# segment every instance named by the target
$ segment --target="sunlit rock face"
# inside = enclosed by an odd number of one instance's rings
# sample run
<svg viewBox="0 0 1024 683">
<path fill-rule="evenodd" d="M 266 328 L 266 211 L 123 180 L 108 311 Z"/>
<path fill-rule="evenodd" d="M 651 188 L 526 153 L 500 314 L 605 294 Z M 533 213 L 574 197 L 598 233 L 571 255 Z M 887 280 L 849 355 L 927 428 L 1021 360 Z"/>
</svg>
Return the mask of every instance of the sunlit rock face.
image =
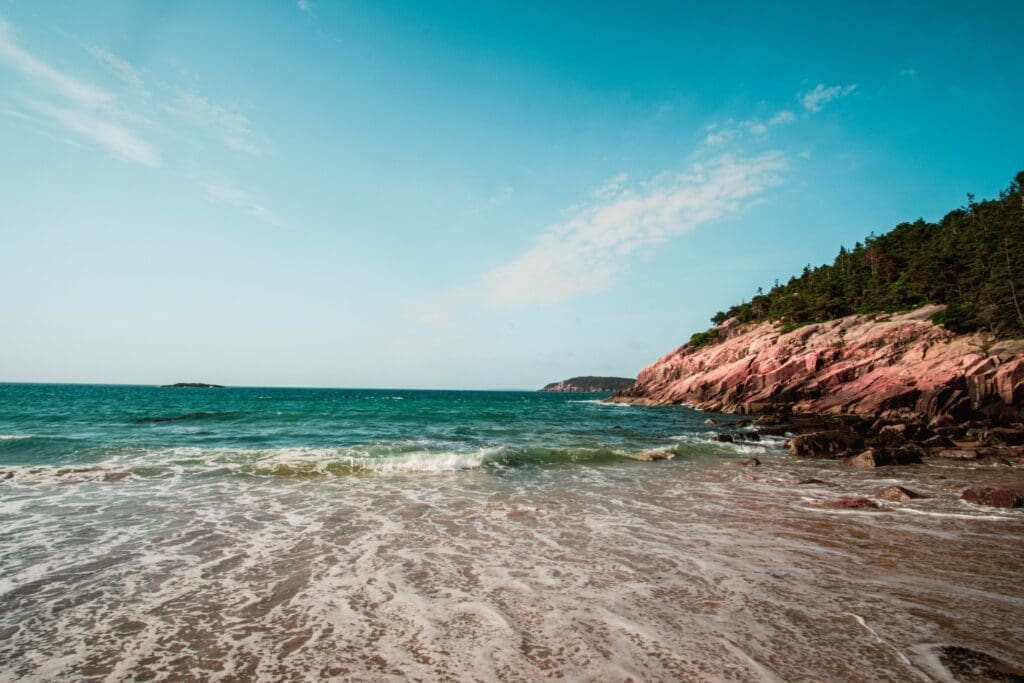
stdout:
<svg viewBox="0 0 1024 683">
<path fill-rule="evenodd" d="M 729 319 L 716 330 L 722 341 L 696 349 L 686 344 L 650 365 L 639 374 L 635 385 L 609 400 L 637 404 L 685 404 L 702 409 L 729 412 L 759 412 L 773 405 L 787 404 L 796 412 L 872 415 L 895 410 L 914 417 L 952 414 L 958 421 L 974 411 L 1018 414 L 1024 399 L 1024 340 L 997 341 L 985 334 L 957 335 L 928 320 L 940 307 L 928 306 L 894 316 L 858 315 L 804 326 L 785 333 L 780 322 L 741 324 Z"/>
</svg>

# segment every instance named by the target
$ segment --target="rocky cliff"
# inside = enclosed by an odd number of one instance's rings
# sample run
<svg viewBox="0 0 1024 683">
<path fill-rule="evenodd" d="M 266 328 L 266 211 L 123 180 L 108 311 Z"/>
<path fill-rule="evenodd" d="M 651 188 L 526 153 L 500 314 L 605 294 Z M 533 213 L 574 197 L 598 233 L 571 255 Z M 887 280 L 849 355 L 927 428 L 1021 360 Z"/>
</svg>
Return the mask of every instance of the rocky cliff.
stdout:
<svg viewBox="0 0 1024 683">
<path fill-rule="evenodd" d="M 731 318 L 714 330 L 712 343 L 696 348 L 687 344 L 654 362 L 640 373 L 634 386 L 615 395 L 610 401 L 645 405 L 684 404 L 707 410 L 743 413 L 772 411 L 783 405 L 794 413 L 851 414 L 866 417 L 897 412 L 907 418 L 925 419 L 946 413 L 958 421 L 983 417 L 1012 422 L 1020 419 L 1024 400 L 1024 340 L 998 341 L 986 334 L 956 335 L 928 319 L 940 306 L 927 306 L 906 313 L 890 315 L 855 315 L 785 331 L 778 321 L 741 325 Z"/>
<path fill-rule="evenodd" d="M 580 376 L 545 385 L 540 391 L 549 392 L 613 392 L 625 390 L 632 386 L 634 382 L 633 378 L 610 377 Z"/>
</svg>

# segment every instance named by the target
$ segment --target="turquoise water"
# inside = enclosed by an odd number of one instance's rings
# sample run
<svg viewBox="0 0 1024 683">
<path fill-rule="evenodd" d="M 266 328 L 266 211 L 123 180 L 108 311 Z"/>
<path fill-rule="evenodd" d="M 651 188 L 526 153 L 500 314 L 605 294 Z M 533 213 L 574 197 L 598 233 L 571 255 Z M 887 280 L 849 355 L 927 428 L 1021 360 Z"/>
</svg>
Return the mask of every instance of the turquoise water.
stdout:
<svg viewBox="0 0 1024 683">
<path fill-rule="evenodd" d="M 889 471 L 846 471 L 835 463 L 793 460 L 776 440 L 733 444 L 713 442 L 707 414 L 683 408 L 640 408 L 600 403 L 600 396 L 532 393 L 229 388 L 222 389 L 0 384 L 0 680 L 474 680 L 950 680 L 938 654 L 942 645 L 970 646 L 1013 662 L 1024 649 L 1024 591 L 1019 558 L 1024 542 L 1024 513 L 971 507 L 958 498 L 965 485 L 1021 478 L 1019 470 L 935 463 Z M 927 497 L 870 510 L 832 510 L 819 503 L 841 496 L 871 496 L 892 483 L 910 487 Z M 763 463 L 755 468 L 738 466 L 753 454 Z"/>
<path fill-rule="evenodd" d="M 677 447 L 681 438 L 706 432 L 705 415 L 679 408 L 642 410 L 602 403 L 598 394 L 551 394 L 532 392 L 503 392 L 252 388 L 201 389 L 128 386 L 0 384 L 0 466 L 44 466 L 79 467 L 104 465 L 156 469 L 175 467 L 198 468 L 218 465 L 252 472 L 343 473 L 380 470 L 451 470 L 484 466 L 582 462 L 627 457 L 652 449 Z"/>
</svg>

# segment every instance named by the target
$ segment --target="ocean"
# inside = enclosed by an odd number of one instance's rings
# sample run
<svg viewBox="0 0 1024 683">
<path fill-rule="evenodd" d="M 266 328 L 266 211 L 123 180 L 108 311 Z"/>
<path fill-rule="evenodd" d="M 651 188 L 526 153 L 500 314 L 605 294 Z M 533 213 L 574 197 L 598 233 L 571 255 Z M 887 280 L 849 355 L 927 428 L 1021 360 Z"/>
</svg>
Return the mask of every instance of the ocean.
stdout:
<svg viewBox="0 0 1024 683">
<path fill-rule="evenodd" d="M 964 486 L 1021 476 L 1019 469 L 935 463 L 898 469 L 849 471 L 830 461 L 795 461 L 776 439 L 718 444 L 709 417 L 727 425 L 737 419 L 678 407 L 646 408 L 602 403 L 600 395 L 503 392 L 255 388 L 189 389 L 130 386 L 0 384 L 0 680 L 90 680 L 949 680 L 950 647 L 968 647 L 1011 661 L 1024 651 L 1023 512 L 975 507 L 958 499 Z M 927 497 L 874 510 L 829 510 L 821 501 L 871 494 L 896 483 Z"/>
</svg>

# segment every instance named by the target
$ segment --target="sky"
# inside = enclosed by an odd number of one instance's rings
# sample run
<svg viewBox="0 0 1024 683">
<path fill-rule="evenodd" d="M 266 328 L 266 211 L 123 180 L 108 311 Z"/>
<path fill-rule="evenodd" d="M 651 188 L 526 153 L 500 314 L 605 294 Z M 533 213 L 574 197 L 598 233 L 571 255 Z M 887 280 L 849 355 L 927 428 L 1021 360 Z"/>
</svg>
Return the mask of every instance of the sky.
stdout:
<svg viewBox="0 0 1024 683">
<path fill-rule="evenodd" d="M 154 383 L 194 380 L 237 385 L 525 389 L 580 374 L 631 376 L 708 325 L 710 316 L 866 237 L 919 217 L 932 221 L 966 202 L 966 196 L 995 197 L 1024 166 L 1024 55 L 1018 34 L 1024 3 L 814 3 L 416 2 L 297 0 L 266 2 L 96 2 L 0 0 L 0 381 Z"/>
</svg>

